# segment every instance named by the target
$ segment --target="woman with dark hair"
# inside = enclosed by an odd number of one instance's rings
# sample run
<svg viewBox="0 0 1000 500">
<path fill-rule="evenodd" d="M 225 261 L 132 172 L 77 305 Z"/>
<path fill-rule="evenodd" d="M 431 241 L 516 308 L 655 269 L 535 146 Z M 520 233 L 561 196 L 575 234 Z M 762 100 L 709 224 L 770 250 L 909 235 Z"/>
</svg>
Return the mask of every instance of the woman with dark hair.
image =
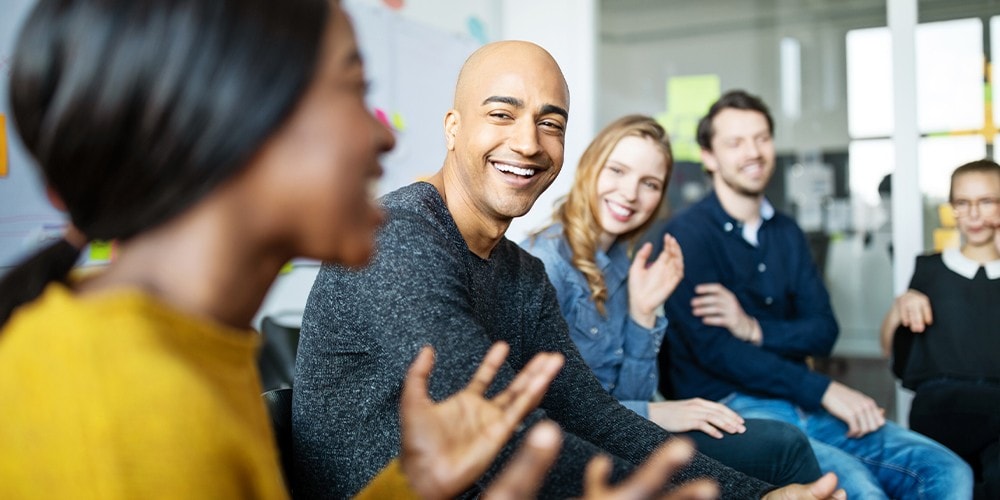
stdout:
<svg viewBox="0 0 1000 500">
<path fill-rule="evenodd" d="M 820 477 L 820 469 L 806 437 L 791 425 L 763 420 L 745 420 L 722 404 L 698 398 L 676 401 L 653 401 L 658 379 L 657 358 L 668 320 L 656 313 L 683 277 L 683 257 L 678 243 L 666 234 L 661 255 L 649 262 L 653 245 L 646 243 L 633 253 L 633 243 L 646 231 L 662 204 L 673 162 L 670 142 L 665 130 L 651 117 L 630 114 L 612 122 L 597 134 L 581 157 L 571 191 L 555 210 L 554 222 L 520 244 L 541 259 L 554 286 L 573 341 L 603 387 L 626 407 L 669 431 L 689 436 L 703 453 L 739 471 L 778 485 L 812 482 Z"/>
<path fill-rule="evenodd" d="M 393 147 L 393 136 L 366 110 L 364 72 L 348 19 L 338 4 L 324 0 L 39 0 L 24 25 L 13 60 L 10 88 L 14 120 L 27 148 L 36 159 L 53 199 L 67 211 L 74 233 L 27 260 L 0 283 L 0 402 L 0 498 L 280 498 L 286 495 L 255 364 L 258 337 L 248 325 L 282 265 L 296 255 L 363 266 L 374 252 L 374 233 L 382 218 L 366 188 L 382 174 L 377 156 Z M 470 386 L 441 403 L 432 403 L 425 388 L 433 360 L 425 349 L 409 373 L 403 401 L 403 453 L 365 491 L 373 495 L 444 497 L 458 494 L 487 468 L 524 414 L 536 405 L 562 363 L 558 355 L 540 355 L 500 394 L 489 401 L 482 396 L 507 352 L 501 345 L 490 352 Z M 98 275 L 72 280 L 68 272 L 88 239 L 120 241 L 118 258 Z M 559 445 L 549 425 L 548 448 Z"/>
</svg>

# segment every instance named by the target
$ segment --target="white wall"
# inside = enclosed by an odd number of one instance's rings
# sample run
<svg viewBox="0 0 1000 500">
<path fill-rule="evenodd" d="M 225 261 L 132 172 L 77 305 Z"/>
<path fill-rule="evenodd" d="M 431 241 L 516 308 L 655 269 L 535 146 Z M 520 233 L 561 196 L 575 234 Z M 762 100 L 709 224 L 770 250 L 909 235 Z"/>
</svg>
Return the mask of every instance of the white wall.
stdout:
<svg viewBox="0 0 1000 500">
<path fill-rule="evenodd" d="M 570 119 L 566 139 L 566 161 L 560 176 L 535 205 L 531 212 L 513 223 L 506 236 L 514 241 L 520 241 L 530 231 L 550 221 L 552 208 L 556 199 L 568 192 L 575 170 L 575 165 L 595 131 L 595 87 L 597 0 L 508 0 L 501 2 L 486 0 L 423 0 L 406 2 L 398 14 L 416 22 L 423 23 L 445 32 L 476 37 L 482 42 L 510 39 L 528 40 L 537 43 L 551 52 L 562 68 L 571 90 Z M 265 315 L 281 314 L 294 323 L 295 311 L 302 310 L 318 268 L 314 266 L 298 266 L 289 273 L 279 276 L 258 313 L 255 325 Z M 364 3 L 381 6 L 382 2 L 375 0 L 358 0 Z M 441 120 L 448 109 L 441 109 Z M 429 167 L 436 170 L 440 164 Z M 445 157 L 441 149 L 441 161 Z"/>
</svg>

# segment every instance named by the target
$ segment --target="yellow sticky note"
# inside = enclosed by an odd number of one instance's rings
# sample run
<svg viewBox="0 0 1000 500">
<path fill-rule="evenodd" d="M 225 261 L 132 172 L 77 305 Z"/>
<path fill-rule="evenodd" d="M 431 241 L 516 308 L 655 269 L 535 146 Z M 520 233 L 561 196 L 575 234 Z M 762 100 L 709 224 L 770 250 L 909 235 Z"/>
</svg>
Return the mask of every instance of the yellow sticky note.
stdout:
<svg viewBox="0 0 1000 500">
<path fill-rule="evenodd" d="M 721 94 L 721 83 L 718 75 L 710 74 L 706 75 L 690 75 L 669 78 L 666 85 L 667 111 L 657 116 L 657 120 L 667 131 L 671 139 L 675 160 L 681 161 L 700 162 L 700 149 L 696 140 L 696 128 L 698 122 L 712 104 Z"/>
<path fill-rule="evenodd" d="M 942 228 L 956 228 L 956 220 L 954 215 L 954 211 L 950 203 L 942 203 L 938 205 L 937 210 L 940 222 Z"/>
<path fill-rule="evenodd" d="M 110 261 L 112 257 L 112 243 L 104 241 L 92 241 L 89 245 L 89 260 L 94 261 Z"/>
<path fill-rule="evenodd" d="M 397 112 L 392 114 L 391 119 L 393 126 L 396 130 L 401 132 L 405 130 L 405 123 L 401 114 Z"/>
<path fill-rule="evenodd" d="M 959 248 L 961 244 L 960 234 L 958 230 L 953 228 L 935 228 L 933 232 L 934 247 L 935 251 L 939 252 L 949 248 Z"/>
<path fill-rule="evenodd" d="M 669 78 L 667 84 L 667 101 L 668 113 L 692 115 L 699 118 L 705 114 L 712 103 L 721 96 L 721 83 L 718 75 L 712 74 L 693 75 L 674 77 Z"/>
<path fill-rule="evenodd" d="M 7 139 L 5 120 L 4 114 L 0 113 L 0 177 L 4 177 L 8 175 L 8 162 Z"/>
</svg>

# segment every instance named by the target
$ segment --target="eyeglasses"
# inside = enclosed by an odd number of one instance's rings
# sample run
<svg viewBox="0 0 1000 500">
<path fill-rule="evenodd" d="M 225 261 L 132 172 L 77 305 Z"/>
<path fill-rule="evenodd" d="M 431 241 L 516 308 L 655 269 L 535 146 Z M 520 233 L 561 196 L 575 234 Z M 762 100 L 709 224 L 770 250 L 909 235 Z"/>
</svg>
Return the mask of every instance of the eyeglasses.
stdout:
<svg viewBox="0 0 1000 500">
<path fill-rule="evenodd" d="M 980 214 L 995 214 L 1000 203 L 1000 199 L 996 198 L 982 198 L 976 200 L 960 199 L 951 201 L 951 205 L 956 216 L 964 216 L 968 215 L 973 207 L 977 208 Z"/>
</svg>

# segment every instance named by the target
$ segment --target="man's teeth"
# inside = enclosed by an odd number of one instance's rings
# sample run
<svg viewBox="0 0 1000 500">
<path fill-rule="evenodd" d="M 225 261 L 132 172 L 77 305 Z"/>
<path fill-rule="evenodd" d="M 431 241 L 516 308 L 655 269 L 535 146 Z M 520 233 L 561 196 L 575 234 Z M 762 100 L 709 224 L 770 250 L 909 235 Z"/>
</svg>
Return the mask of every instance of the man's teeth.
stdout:
<svg viewBox="0 0 1000 500">
<path fill-rule="evenodd" d="M 522 168 L 510 165 L 499 163 L 495 163 L 494 166 L 497 169 L 502 172 L 515 174 L 519 176 L 530 177 L 534 175 L 536 171 L 532 169 Z"/>
</svg>

